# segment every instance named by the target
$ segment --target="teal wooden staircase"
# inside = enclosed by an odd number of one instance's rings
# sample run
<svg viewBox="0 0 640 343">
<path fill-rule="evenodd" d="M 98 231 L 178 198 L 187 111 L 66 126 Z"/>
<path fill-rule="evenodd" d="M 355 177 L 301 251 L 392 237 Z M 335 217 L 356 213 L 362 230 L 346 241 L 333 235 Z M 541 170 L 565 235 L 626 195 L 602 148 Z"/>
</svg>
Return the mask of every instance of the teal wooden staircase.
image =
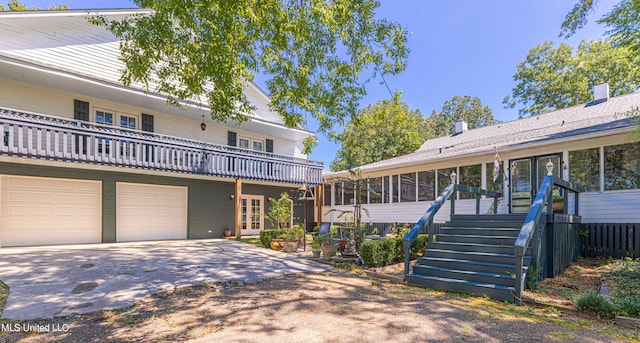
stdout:
<svg viewBox="0 0 640 343">
<path fill-rule="evenodd" d="M 554 270 L 568 266 L 568 261 L 561 262 L 556 251 L 567 250 L 575 246 L 575 241 L 566 240 L 563 246 L 555 246 L 552 234 L 555 230 L 553 213 L 544 212 L 548 220 L 544 220 L 543 213 L 552 196 L 553 187 L 561 187 L 565 193 L 565 215 L 568 202 L 568 191 L 573 193 L 574 216 L 578 215 L 578 195 L 580 191 L 576 185 L 551 175 L 545 177 L 531 205 L 530 211 L 525 214 L 497 214 L 499 193 L 455 183 L 455 174 L 452 174 L 452 183 L 442 192 L 402 241 L 405 254 L 404 265 L 404 279 L 411 284 L 438 289 L 466 292 L 471 294 L 484 295 L 521 304 L 529 263 L 534 264 L 539 268 L 544 266 L 546 262 L 540 259 L 540 251 L 549 250 L 544 254 L 553 267 L 548 270 Z M 476 196 L 476 215 L 461 215 L 455 213 L 456 192 L 467 192 Z M 419 234 L 429 234 L 429 244 L 424 254 L 412 268 L 410 262 L 410 249 Z M 433 220 L 436 214 L 448 199 L 451 206 L 451 220 L 436 234 Z M 493 199 L 493 214 L 480 215 L 481 196 Z M 558 228 L 559 232 L 564 234 L 571 230 L 575 233 L 578 226 Z M 533 244 L 535 244 L 536 260 L 532 262 Z M 544 238 L 547 232 L 550 232 L 548 238 Z M 544 225 L 547 229 L 537 228 Z"/>
<path fill-rule="evenodd" d="M 516 271 L 516 258 L 514 250 L 514 245 L 527 214 L 511 214 L 509 215 L 453 215 L 436 236 L 435 242 L 430 244 L 424 254 L 413 267 L 411 273 L 406 275 L 405 279 L 411 284 L 437 289 L 459 291 L 477 295 L 485 295 L 502 300 L 515 301 Z M 530 246 L 525 253 L 523 271 L 524 275 L 531 259 L 532 250 Z"/>
</svg>

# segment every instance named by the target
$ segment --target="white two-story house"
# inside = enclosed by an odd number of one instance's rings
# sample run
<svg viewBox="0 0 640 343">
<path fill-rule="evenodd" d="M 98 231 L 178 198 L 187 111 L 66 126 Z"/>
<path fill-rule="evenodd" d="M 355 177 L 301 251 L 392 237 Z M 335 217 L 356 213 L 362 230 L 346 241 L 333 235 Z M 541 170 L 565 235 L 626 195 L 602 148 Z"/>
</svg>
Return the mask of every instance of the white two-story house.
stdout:
<svg viewBox="0 0 640 343">
<path fill-rule="evenodd" d="M 268 109 L 269 97 L 254 84 L 247 84 L 246 94 L 257 110 L 248 114 L 249 121 L 240 126 L 231 123 L 215 123 L 210 118 L 208 107 L 185 104 L 183 110 L 168 106 L 164 95 L 145 91 L 140 84 L 125 88 L 119 80 L 124 66 L 119 60 L 119 40 L 106 30 L 88 23 L 87 16 L 100 14 L 112 18 L 143 13 L 147 10 L 94 10 L 0 12 L 0 183 L 0 247 L 11 246 L 135 241 L 142 240 L 219 238 L 225 229 L 238 230 L 244 235 L 255 234 L 269 225 L 265 218 L 269 197 L 277 198 L 282 191 L 294 191 L 303 184 L 313 186 L 321 183 L 322 163 L 308 160 L 302 152 L 302 141 L 313 134 L 302 127 L 287 128 L 280 116 Z"/>
</svg>

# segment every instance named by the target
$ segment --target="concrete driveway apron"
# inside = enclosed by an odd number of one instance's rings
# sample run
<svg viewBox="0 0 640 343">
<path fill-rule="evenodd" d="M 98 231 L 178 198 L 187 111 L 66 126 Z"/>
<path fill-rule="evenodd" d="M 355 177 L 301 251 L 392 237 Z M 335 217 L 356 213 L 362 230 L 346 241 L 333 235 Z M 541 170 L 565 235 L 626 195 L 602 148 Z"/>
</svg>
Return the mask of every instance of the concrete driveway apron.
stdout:
<svg viewBox="0 0 640 343">
<path fill-rule="evenodd" d="M 220 240 L 193 240 L 189 241 L 172 241 L 17 248 L 0 248 L 0 279 L 10 287 L 10 293 L 1 318 L 23 320 L 75 314 L 126 307 L 147 296 L 181 287 L 206 283 L 229 281 L 251 283 L 285 274 L 325 271 L 329 267 L 302 258 L 239 242 Z"/>
</svg>

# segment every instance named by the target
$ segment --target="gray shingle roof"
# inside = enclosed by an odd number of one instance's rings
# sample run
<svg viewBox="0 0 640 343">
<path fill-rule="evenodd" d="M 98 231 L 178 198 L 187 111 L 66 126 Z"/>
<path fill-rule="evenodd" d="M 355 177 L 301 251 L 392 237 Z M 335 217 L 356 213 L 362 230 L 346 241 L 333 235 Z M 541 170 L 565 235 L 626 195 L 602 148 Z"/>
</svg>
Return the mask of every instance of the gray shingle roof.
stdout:
<svg viewBox="0 0 640 343">
<path fill-rule="evenodd" d="M 627 114 L 631 110 L 640 106 L 640 92 L 629 94 L 612 98 L 605 102 L 584 104 L 540 115 L 470 130 L 462 133 L 428 140 L 415 152 L 405 155 L 361 166 L 361 171 L 366 172 L 396 168 L 414 164 L 421 164 L 455 158 L 492 153 L 495 146 L 500 152 L 520 149 L 539 144 L 550 144 L 563 140 L 577 140 L 588 134 L 593 135 L 605 136 L 617 129 L 626 129 L 631 130 L 633 123 Z M 339 176 L 332 173 L 326 173 L 324 177 Z"/>
</svg>

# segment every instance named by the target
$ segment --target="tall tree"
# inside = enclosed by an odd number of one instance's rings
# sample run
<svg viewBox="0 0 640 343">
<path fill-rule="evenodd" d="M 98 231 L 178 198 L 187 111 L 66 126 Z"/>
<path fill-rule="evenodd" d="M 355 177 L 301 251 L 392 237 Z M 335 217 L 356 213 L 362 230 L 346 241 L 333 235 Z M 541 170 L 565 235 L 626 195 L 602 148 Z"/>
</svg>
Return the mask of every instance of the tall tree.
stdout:
<svg viewBox="0 0 640 343">
<path fill-rule="evenodd" d="M 512 95 L 506 97 L 503 101 L 506 108 L 514 108 L 518 106 L 522 106 L 519 110 L 521 116 L 539 114 L 594 100 L 591 90 L 594 85 L 605 82 L 609 83 L 611 96 L 615 96 L 633 92 L 640 83 L 640 55 L 625 47 L 613 47 L 608 40 L 588 41 L 581 41 L 576 51 L 567 44 L 562 43 L 556 48 L 552 42 L 546 42 L 530 50 L 525 60 L 518 65 L 514 78 L 517 83 L 512 91 Z"/>
<path fill-rule="evenodd" d="M 609 28 L 607 34 L 612 40 L 613 46 L 624 46 L 640 53 L 640 23 L 640 0 L 621 0 L 607 13 L 596 22 L 603 24 Z M 560 36 L 568 37 L 572 35 L 579 29 L 583 27 L 588 21 L 588 17 L 593 11 L 599 0 L 578 0 L 573 9 L 567 14 L 561 28 Z"/>
<path fill-rule="evenodd" d="M 149 90 L 168 95 L 170 104 L 177 106 L 183 101 L 209 104 L 213 120 L 242 122 L 253 109 L 243 91 L 248 81 L 252 81 L 256 72 L 266 76 L 271 108 L 282 115 L 287 125 L 294 126 L 303 123 L 306 113 L 318 119 L 321 131 L 331 132 L 334 125 L 356 114 L 367 82 L 403 71 L 409 50 L 406 46 L 407 31 L 398 24 L 374 16 L 379 4 L 378 0 L 349 0 L 335 1 L 313 0 L 241 0 L 233 1 L 211 0 L 133 0 L 139 7 L 153 9 L 153 12 L 111 21 L 103 17 L 94 18 L 94 23 L 105 26 L 124 41 L 121 45 L 122 60 L 126 66 L 122 78 L 123 84 L 141 83 Z"/>
<path fill-rule="evenodd" d="M 441 111 L 437 112 L 434 110 L 431 115 L 427 119 L 427 123 L 433 135 L 439 137 L 449 135 L 455 133 L 455 122 L 460 119 L 466 121 L 470 130 L 471 129 L 491 125 L 497 123 L 492 114 L 492 110 L 487 106 L 482 106 L 481 100 L 476 97 L 472 97 L 468 95 L 462 96 L 454 96 L 443 104 Z"/>
<path fill-rule="evenodd" d="M 19 2 L 19 0 L 10 0 L 7 4 L 6 8 L 0 4 L 0 11 L 18 11 L 37 10 L 41 10 L 41 8 L 33 6 L 29 6 L 25 4 Z M 69 9 L 68 5 L 64 4 L 59 5 L 53 5 L 47 8 L 47 10 L 65 10 Z"/>
<path fill-rule="evenodd" d="M 412 152 L 419 148 L 424 141 L 432 136 L 431 132 L 421 112 L 417 109 L 411 110 L 406 103 L 400 101 L 397 96 L 395 99 L 382 100 L 365 108 L 353 119 L 347 123 L 342 134 L 335 135 L 341 146 L 330 166 L 332 171 L 345 170 Z"/>
</svg>

